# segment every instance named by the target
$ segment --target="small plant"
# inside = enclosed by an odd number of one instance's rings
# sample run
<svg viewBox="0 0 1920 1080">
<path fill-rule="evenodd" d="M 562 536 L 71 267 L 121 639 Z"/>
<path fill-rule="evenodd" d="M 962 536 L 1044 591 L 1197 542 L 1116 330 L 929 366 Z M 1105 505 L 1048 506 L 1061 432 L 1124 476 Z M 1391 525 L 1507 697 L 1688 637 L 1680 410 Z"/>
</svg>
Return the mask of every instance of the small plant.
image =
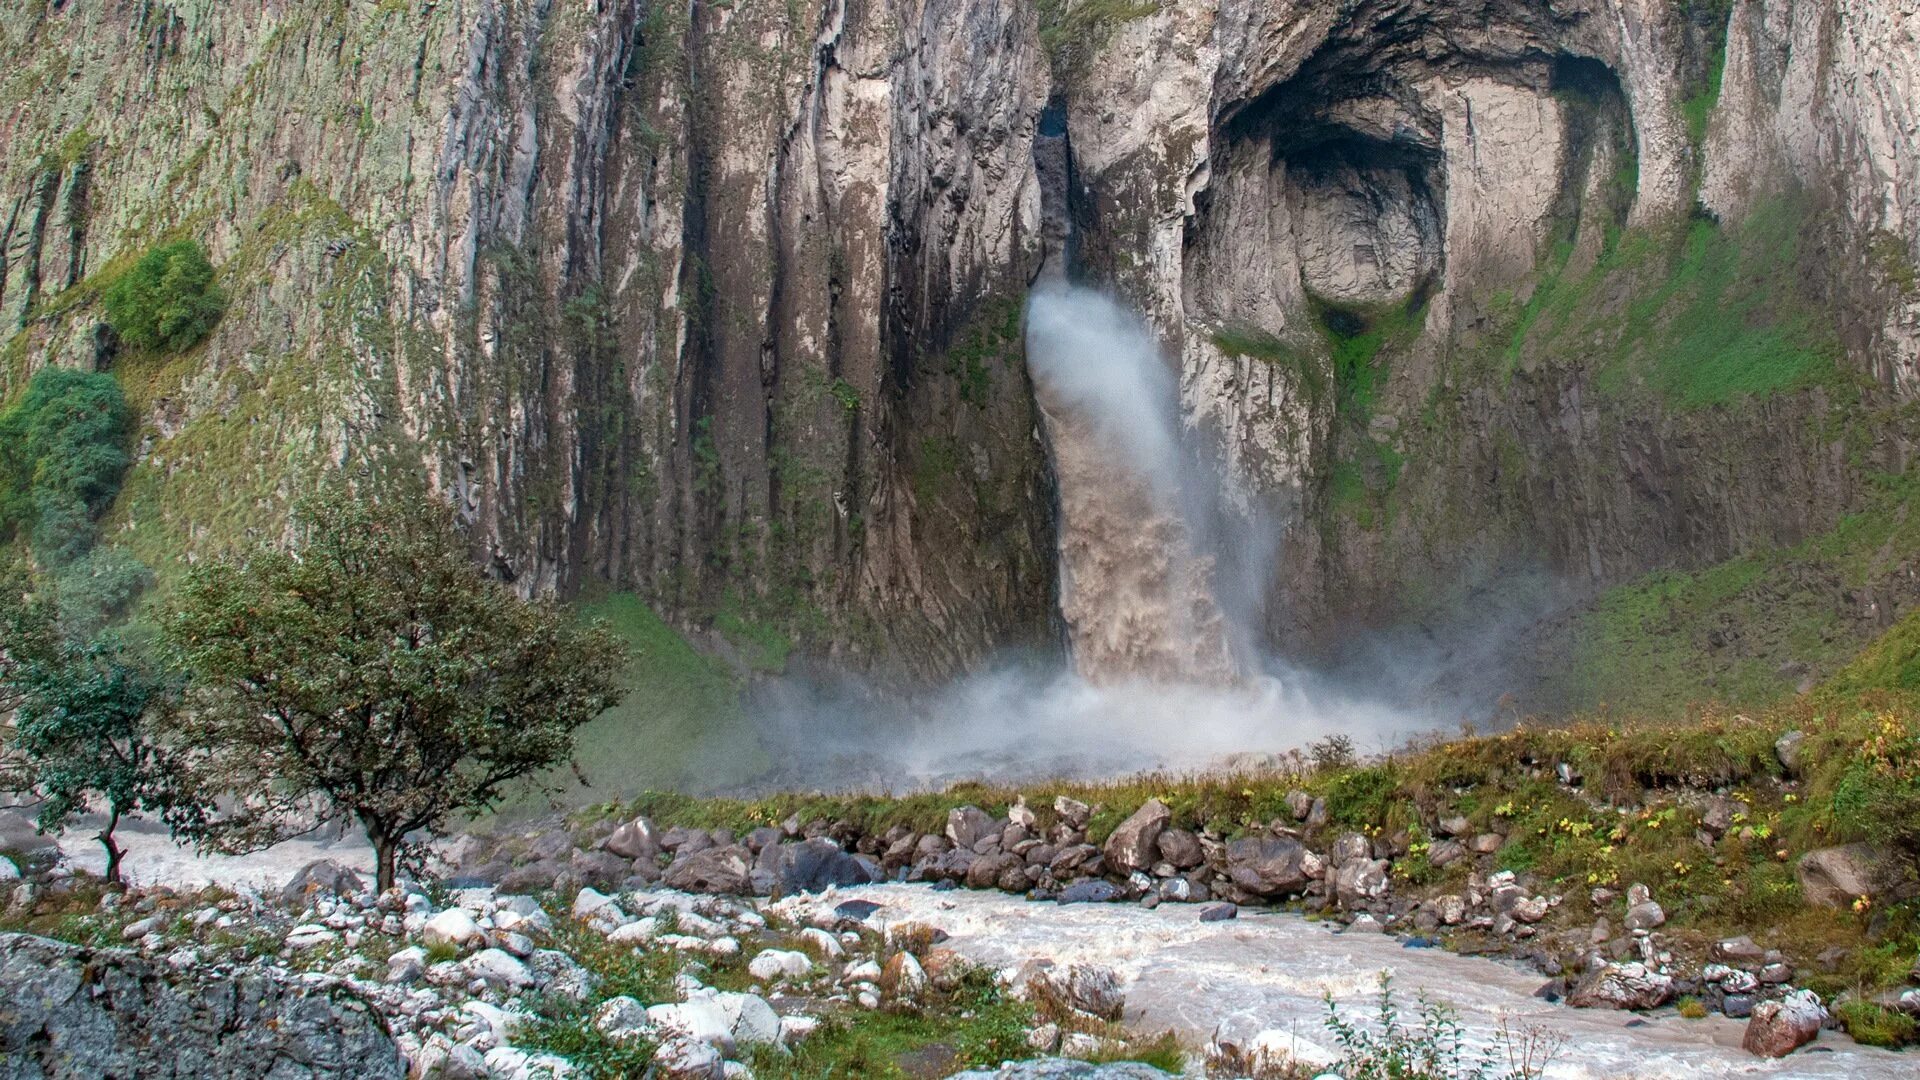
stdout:
<svg viewBox="0 0 1920 1080">
<path fill-rule="evenodd" d="M 104 297 L 107 320 L 123 342 L 136 348 L 180 352 L 196 344 L 210 332 L 225 311 L 228 297 L 214 284 L 215 270 L 198 243 L 188 238 L 154 247 L 108 289 Z"/>
<path fill-rule="evenodd" d="M 1839 1002 L 1833 1010 L 1850 1037 L 1863 1044 L 1891 1048 L 1896 1048 L 1920 1041 L 1920 1026 L 1913 1018 L 1865 1000 L 1855 998 Z"/>
<path fill-rule="evenodd" d="M 1684 996 L 1676 1004 L 1676 1010 L 1681 1017 L 1692 1020 L 1703 1019 L 1707 1017 L 1709 1013 L 1707 1006 L 1697 998 L 1692 996 Z"/>
<path fill-rule="evenodd" d="M 1503 1021 L 1495 1046 L 1470 1055 L 1466 1044 L 1465 1029 L 1452 1008 L 1422 997 L 1417 1020 L 1404 1021 L 1392 989 L 1391 974 L 1383 971 L 1379 978 L 1379 994 L 1375 1020 L 1368 1025 L 1343 1018 L 1330 993 L 1325 999 L 1328 1011 L 1326 1024 L 1342 1057 L 1330 1070 L 1348 1080 L 1537 1080 L 1564 1043 L 1560 1038 L 1533 1026 L 1517 1030 Z"/>
<path fill-rule="evenodd" d="M 1351 737 L 1343 733 L 1334 733 L 1311 745 L 1309 749 L 1316 766 L 1321 770 L 1334 771 L 1351 768 L 1357 761 L 1355 745 Z"/>
</svg>

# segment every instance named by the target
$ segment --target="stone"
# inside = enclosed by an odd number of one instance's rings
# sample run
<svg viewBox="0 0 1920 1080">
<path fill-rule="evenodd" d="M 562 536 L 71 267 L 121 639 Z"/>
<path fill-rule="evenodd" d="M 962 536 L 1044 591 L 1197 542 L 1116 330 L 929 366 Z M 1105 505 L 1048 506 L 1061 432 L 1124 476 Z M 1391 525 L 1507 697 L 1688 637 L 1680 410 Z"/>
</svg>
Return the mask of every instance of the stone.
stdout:
<svg viewBox="0 0 1920 1080">
<path fill-rule="evenodd" d="M 667 888 L 696 893 L 744 895 L 751 890 L 754 860 L 746 848 L 734 844 L 721 847 L 705 847 L 688 854 L 680 852 L 663 876 L 662 882 Z"/>
<path fill-rule="evenodd" d="M 1216 922 L 1232 920 L 1237 918 L 1238 910 L 1237 906 L 1231 903 L 1222 902 L 1205 905 L 1200 910 L 1198 916 L 1200 922 Z"/>
<path fill-rule="evenodd" d="M 1799 771 L 1801 763 L 1801 749 L 1806 737 L 1803 731 L 1791 730 L 1782 735 L 1774 744 L 1776 756 L 1781 765 L 1788 775 L 1796 775 Z"/>
<path fill-rule="evenodd" d="M 1752 996 L 1744 994 L 1727 994 L 1722 999 L 1721 1010 L 1727 1017 L 1735 1019 L 1742 1019 L 1750 1017 L 1755 1006 L 1755 1002 Z"/>
<path fill-rule="evenodd" d="M 1327 858 L 1329 863 L 1337 868 L 1349 862 L 1369 858 L 1371 854 L 1371 844 L 1365 836 L 1356 832 L 1349 832 L 1338 837 L 1329 850 Z"/>
<path fill-rule="evenodd" d="M 1216 1025 L 1206 1048 L 1206 1075 L 1279 1079 L 1312 1075 L 1334 1064 L 1337 1056 L 1325 1047 L 1300 1037 L 1296 1032 L 1270 1026 L 1268 1019 L 1255 1012 L 1239 1011 L 1228 1015 Z"/>
<path fill-rule="evenodd" d="M 1467 844 L 1468 850 L 1477 854 L 1491 854 L 1497 852 L 1504 844 L 1505 838 L 1497 833 L 1483 833 L 1474 836 Z"/>
<path fill-rule="evenodd" d="M 650 861 L 658 858 L 663 851 L 660 832 L 649 818 L 640 816 L 622 825 L 600 843 L 601 848 L 624 859 Z"/>
<path fill-rule="evenodd" d="M 1284 800 L 1292 817 L 1297 821 L 1304 821 L 1310 813 L 1313 801 L 1311 796 L 1307 792 L 1297 789 L 1292 789 L 1286 793 Z"/>
<path fill-rule="evenodd" d="M 727 1055 L 734 1051 L 733 1019 L 709 991 L 679 1003 L 656 1004 L 647 1009 L 648 1022 L 670 1041 L 677 1037 L 709 1045 Z"/>
<path fill-rule="evenodd" d="M 1107 903 L 1123 898 L 1123 893 L 1119 887 L 1103 879 L 1089 879 L 1084 881 L 1077 882 L 1061 890 L 1056 897 L 1057 904 L 1092 903 Z"/>
<path fill-rule="evenodd" d="M 12 881 L 19 880 L 22 876 L 19 867 L 10 857 L 0 856 L 0 881 Z"/>
<path fill-rule="evenodd" d="M 1198 837 L 1188 829 L 1168 828 L 1162 831 L 1157 840 L 1157 847 L 1162 858 L 1178 870 L 1186 870 L 1199 866 L 1204 860 L 1204 853 Z"/>
<path fill-rule="evenodd" d="M 428 947 L 441 947 L 464 948 L 484 941 L 486 936 L 471 914 L 462 908 L 454 907 L 442 911 L 427 919 L 420 931 L 420 938 Z"/>
<path fill-rule="evenodd" d="M 821 1022 L 817 1017 L 795 1014 L 780 1016 L 778 1041 L 781 1046 L 791 1048 L 801 1043 L 818 1031 Z"/>
<path fill-rule="evenodd" d="M 1338 866 L 1333 877 L 1335 899 L 1339 906 L 1350 910 L 1385 896 L 1390 889 L 1389 866 L 1387 860 L 1353 859 Z"/>
<path fill-rule="evenodd" d="M 949 810 L 944 834 L 957 849 L 972 850 L 982 840 L 1000 833 L 1001 825 L 995 818 L 975 806 L 968 805 Z"/>
<path fill-rule="evenodd" d="M 290 948 L 301 950 L 338 943 L 342 939 L 340 934 L 324 926 L 315 924 L 306 924 L 291 928 L 283 942 Z M 134 940 L 143 935 L 135 934 Z"/>
<path fill-rule="evenodd" d="M 879 982 L 883 990 L 896 997 L 913 999 L 928 988 L 928 978 L 921 964 L 911 953 L 902 951 L 893 955 L 882 970 Z"/>
<path fill-rule="evenodd" d="M 748 971 L 755 979 L 763 981 L 791 980 L 804 978 L 812 971 L 812 961 L 805 953 L 775 949 L 769 949 L 761 952 L 749 962 Z"/>
<path fill-rule="evenodd" d="M 1292 894 L 1303 890 L 1310 880 L 1308 851 L 1299 841 L 1284 837 L 1252 836 L 1234 840 L 1227 845 L 1227 868 L 1230 879 L 1242 890 L 1255 896 L 1270 898 Z"/>
<path fill-rule="evenodd" d="M 486 948 L 475 953 L 463 962 L 463 967 L 471 977 L 481 979 L 492 985 L 523 989 L 533 986 L 535 981 L 532 973 L 524 962 L 500 948 Z"/>
<path fill-rule="evenodd" d="M 1576 1007 L 1639 1010 L 1656 1008 L 1670 1000 L 1674 995 L 1673 979 L 1638 962 L 1614 963 L 1606 964 L 1590 972 L 1576 984 L 1568 996 L 1568 1003 Z"/>
<path fill-rule="evenodd" d="M 27 935 L 0 933 L 0 986 L 6 987 L 6 1006 L 0 1012 L 0 1071 L 9 1076 L 262 1076 L 262 1062 L 298 1062 L 303 1074 L 401 1080 L 405 1072 L 399 1050 L 374 1005 L 348 984 L 328 977 L 297 978 L 268 968 L 249 968 L 230 975 L 194 966 L 183 971 L 124 950 L 87 948 Z"/>
<path fill-rule="evenodd" d="M 721 1080 L 725 1077 L 724 1059 L 718 1049 L 706 1042 L 683 1036 L 674 1036 L 663 1041 L 656 1050 L 649 1075 L 656 1080 Z"/>
<path fill-rule="evenodd" d="M 1438 830 L 1442 835 L 1452 838 L 1464 838 L 1472 832 L 1472 824 L 1466 817 L 1457 815 L 1441 820 L 1438 824 Z"/>
<path fill-rule="evenodd" d="M 1857 843 L 1813 850 L 1802 856 L 1796 864 L 1795 873 L 1806 901 L 1812 905 L 1833 908 L 1847 908 L 1860 898 L 1879 900 L 1889 881 L 1888 859 L 1870 844 Z"/>
<path fill-rule="evenodd" d="M 1124 874 L 1148 868 L 1158 859 L 1157 843 L 1159 836 L 1171 819 L 1171 811 L 1162 801 L 1151 798 L 1113 830 L 1102 849 L 1108 868 Z"/>
<path fill-rule="evenodd" d="M 819 892 L 831 887 L 865 884 L 884 879 L 884 875 L 875 874 L 869 863 L 857 855 L 849 854 L 828 839 L 814 838 L 795 843 L 769 845 L 761 849 L 752 874 L 755 892 L 782 895 Z"/>
<path fill-rule="evenodd" d="M 536 949 L 525 960 L 544 993 L 578 1001 L 587 998 L 598 985 L 599 979 L 571 956 L 556 949 Z"/>
<path fill-rule="evenodd" d="M 369 882 L 354 870 L 332 859 L 320 859 L 308 863 L 283 886 L 278 897 L 281 904 L 290 908 L 302 908 L 310 905 L 317 896 L 348 897 L 366 891 Z"/>
<path fill-rule="evenodd" d="M 1091 818 L 1091 808 L 1085 803 L 1062 795 L 1056 797 L 1054 804 L 1055 812 L 1062 822 L 1074 829 L 1084 829 Z"/>
<path fill-rule="evenodd" d="M 1710 948 L 1710 954 L 1714 959 L 1736 966 L 1758 966 L 1763 960 L 1765 952 L 1748 937 L 1744 936 L 1717 941 Z"/>
<path fill-rule="evenodd" d="M 1037 1002 L 1055 1009 L 1081 1013 L 1103 1020 L 1118 1022 L 1123 1014 L 1125 1001 L 1116 973 L 1110 968 L 1092 964 L 1056 965 L 1044 959 L 1023 964 L 1015 980 L 1016 987 Z"/>
<path fill-rule="evenodd" d="M 1814 1040 L 1829 1016 L 1816 994 L 1806 990 L 1797 990 L 1778 1001 L 1764 1001 L 1754 1005 L 1742 1041 L 1743 1048 L 1757 1056 L 1779 1058 Z"/>
<path fill-rule="evenodd" d="M 1022 872 L 1026 864 L 1018 855 L 1002 852 L 995 852 L 977 857 L 969 866 L 965 876 L 965 884 L 972 889 L 989 889 L 1001 887 L 1000 882 L 1009 871 Z M 1016 888 L 1025 886 L 1023 877 Z"/>
<path fill-rule="evenodd" d="M 1468 906 L 1465 898 L 1457 894 L 1444 894 L 1429 901 L 1428 906 L 1441 925 L 1455 926 L 1465 922 L 1468 911 Z"/>
<path fill-rule="evenodd" d="M 1624 922 L 1625 928 L 1629 931 L 1648 931 L 1662 926 L 1666 920 L 1665 912 L 1658 903 L 1651 899 L 1628 908 Z"/>
</svg>

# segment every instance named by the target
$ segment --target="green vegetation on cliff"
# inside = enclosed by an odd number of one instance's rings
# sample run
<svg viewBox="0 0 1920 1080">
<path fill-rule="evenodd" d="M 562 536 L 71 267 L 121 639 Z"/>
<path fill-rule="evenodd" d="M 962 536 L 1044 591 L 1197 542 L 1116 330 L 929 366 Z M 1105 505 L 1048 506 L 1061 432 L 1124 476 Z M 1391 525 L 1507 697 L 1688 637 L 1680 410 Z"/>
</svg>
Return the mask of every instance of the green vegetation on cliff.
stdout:
<svg viewBox="0 0 1920 1080">
<path fill-rule="evenodd" d="M 34 375 L 22 397 L 0 414 L 0 535 L 27 529 L 36 554 L 48 565 L 63 565 L 85 554 L 93 542 L 93 519 L 103 512 L 116 494 L 129 461 L 126 445 L 133 418 L 117 381 L 111 375 L 45 367 Z"/>
<path fill-rule="evenodd" d="M 148 251 L 105 292 L 103 299 L 108 322 L 124 343 L 136 348 L 179 352 L 191 347 L 207 335 L 225 311 L 228 298 L 214 283 L 215 270 L 198 243 L 185 239 L 163 244 Z"/>
</svg>

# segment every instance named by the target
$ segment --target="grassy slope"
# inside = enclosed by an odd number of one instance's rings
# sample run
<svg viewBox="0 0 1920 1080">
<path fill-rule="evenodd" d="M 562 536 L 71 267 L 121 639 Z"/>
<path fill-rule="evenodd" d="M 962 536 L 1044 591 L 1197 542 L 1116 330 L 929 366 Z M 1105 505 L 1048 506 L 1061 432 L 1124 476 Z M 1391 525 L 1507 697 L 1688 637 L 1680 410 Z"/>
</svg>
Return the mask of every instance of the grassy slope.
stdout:
<svg viewBox="0 0 1920 1080">
<path fill-rule="evenodd" d="M 762 773 L 769 763 L 741 707 L 739 681 L 721 661 L 700 652 L 632 593 L 613 593 L 583 605 L 585 615 L 605 619 L 630 647 L 631 661 L 625 679 L 627 694 L 622 702 L 580 730 L 574 760 L 587 785 L 562 772 L 558 777 L 566 786 L 555 798 L 568 807 L 622 798 L 649 787 L 701 791 L 740 782 Z M 544 801 L 528 799 L 504 809 L 509 816 L 540 808 Z"/>
</svg>

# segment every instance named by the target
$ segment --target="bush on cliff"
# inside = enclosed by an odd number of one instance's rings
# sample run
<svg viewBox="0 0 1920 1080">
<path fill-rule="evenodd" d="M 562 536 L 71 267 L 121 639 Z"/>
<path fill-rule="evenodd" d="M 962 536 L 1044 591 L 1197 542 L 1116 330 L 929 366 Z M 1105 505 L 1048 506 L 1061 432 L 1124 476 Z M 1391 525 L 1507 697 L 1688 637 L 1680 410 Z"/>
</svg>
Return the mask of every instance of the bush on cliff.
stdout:
<svg viewBox="0 0 1920 1080">
<path fill-rule="evenodd" d="M 214 283 L 215 270 L 197 241 L 183 239 L 153 247 L 104 294 L 108 322 L 123 342 L 135 348 L 179 352 L 203 340 L 224 313 L 228 298 Z"/>
<path fill-rule="evenodd" d="M 162 633 L 189 678 L 187 718 L 181 732 L 201 792 L 231 796 L 231 811 L 182 823 L 185 833 L 221 850 L 254 850 L 335 819 L 358 822 L 375 848 L 379 888 L 392 885 L 399 860 L 414 853 L 412 838 L 440 832 L 452 816 L 493 806 L 507 786 L 570 758 L 576 729 L 617 701 L 625 650 L 604 625 L 586 626 L 555 604 L 525 601 L 475 568 L 453 524 L 452 508 L 426 497 L 368 502 L 334 485 L 298 505 L 293 551 L 262 542 L 234 557 L 206 562 L 190 573 L 163 618 Z"/>
<path fill-rule="evenodd" d="M 93 519 L 113 500 L 129 462 L 126 444 L 132 416 L 118 382 L 109 374 L 50 367 L 35 373 L 21 399 L 0 414 L 0 537 L 28 528 L 37 554 L 45 563 L 64 564 L 85 553 L 94 539 Z"/>
</svg>

